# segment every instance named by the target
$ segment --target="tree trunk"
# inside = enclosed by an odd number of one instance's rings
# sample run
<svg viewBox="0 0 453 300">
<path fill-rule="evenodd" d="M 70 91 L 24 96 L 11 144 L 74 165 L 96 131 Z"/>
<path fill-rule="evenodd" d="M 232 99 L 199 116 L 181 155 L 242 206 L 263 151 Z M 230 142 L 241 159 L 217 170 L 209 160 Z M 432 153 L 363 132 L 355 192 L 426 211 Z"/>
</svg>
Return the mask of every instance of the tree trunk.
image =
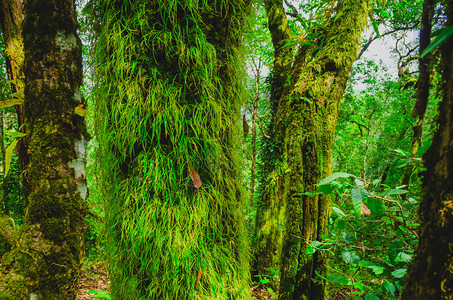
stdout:
<svg viewBox="0 0 453 300">
<path fill-rule="evenodd" d="M 433 138 L 433 143 L 423 157 L 426 170 L 423 174 L 422 189 L 422 199 L 420 206 L 421 221 L 419 242 L 414 261 L 410 267 L 406 285 L 402 294 L 402 299 L 452 299 L 453 291 L 453 176 L 453 148 L 451 144 L 453 133 L 453 57 L 451 50 L 453 46 L 453 38 L 449 37 L 442 45 L 444 90 L 443 99 L 439 107 L 439 117 L 438 121 L 439 127 Z M 453 1 L 449 0 L 447 4 L 447 11 L 448 21 L 446 26 L 453 26 Z M 429 0 L 424 5 L 429 6 Z"/>
<path fill-rule="evenodd" d="M 268 137 L 265 135 L 262 154 L 263 158 L 262 172 L 260 186 L 260 197 L 258 203 L 256 216 L 255 235 L 256 240 L 254 247 L 253 276 L 266 275 L 273 275 L 272 273 L 279 269 L 279 266 L 284 225 L 284 203 L 282 200 L 282 181 L 281 177 L 282 169 L 282 148 L 275 136 L 274 127 L 274 122 L 275 116 L 280 99 L 283 92 L 283 85 L 287 82 L 291 61 L 292 47 L 285 47 L 286 41 L 291 38 L 291 34 L 284 8 L 282 0 L 266 0 L 264 2 L 270 31 L 274 48 L 274 63 L 271 78 L 270 100 L 272 112 L 271 115 L 272 119 L 267 130 Z"/>
<path fill-rule="evenodd" d="M 3 0 L 0 4 L 0 24 L 5 43 L 6 63 L 8 77 L 11 82 L 11 89 L 12 93 L 17 95 L 16 98 L 22 98 L 24 91 L 24 62 L 25 58 L 24 45 L 22 33 L 24 19 L 23 4 L 23 0 Z M 29 161 L 28 152 L 28 137 L 24 137 L 19 140 L 16 147 L 18 154 L 20 170 L 22 173 L 25 169 Z M 18 127 L 22 133 L 29 133 L 28 126 L 25 121 L 23 105 L 15 105 L 18 123 Z M 29 187 L 26 177 L 22 176 L 22 184 L 26 201 L 27 203 L 27 198 Z"/>
<path fill-rule="evenodd" d="M 338 3 L 335 13 L 326 26 L 324 33 L 312 39 L 311 43 L 324 46 L 300 46 L 292 67 L 290 85 L 285 88 L 275 118 L 276 135 L 283 146 L 283 200 L 286 204 L 286 227 L 283 245 L 281 267 L 280 294 L 279 299 L 324 299 L 324 282 L 316 274 L 326 274 L 326 252 L 318 251 L 312 256 L 307 256 L 307 248 L 312 241 L 322 241 L 327 232 L 327 223 L 330 212 L 329 196 L 312 194 L 316 189 L 315 184 L 331 173 L 332 154 L 331 150 L 338 113 L 338 107 L 342 96 L 360 45 L 360 35 L 367 22 L 368 10 L 368 2 L 361 0 L 346 0 Z"/>
<path fill-rule="evenodd" d="M 29 138 L 29 163 L 25 171 L 30 187 L 27 211 L 25 215 L 24 224 L 15 236 L 12 251 L 3 257 L 3 264 L 9 268 L 8 274 L 3 273 L 1 286 L 2 292 L 14 295 L 19 298 L 34 299 L 76 299 L 78 273 L 83 253 L 83 233 L 86 208 L 85 200 L 88 194 L 84 171 L 87 135 L 83 117 L 75 114 L 75 110 L 83 101 L 80 90 L 82 82 L 82 62 L 81 43 L 76 31 L 77 27 L 75 4 L 73 0 L 28 0 L 25 5 L 24 37 L 25 63 L 24 73 L 26 78 L 24 107 L 27 121 L 30 129 Z"/>
<path fill-rule="evenodd" d="M 241 0 L 201 1 L 118 1 L 101 1 L 100 11 L 102 32 L 98 43 L 97 128 L 100 161 L 99 169 L 106 207 L 106 222 L 109 245 L 108 249 L 112 284 L 112 296 L 117 299 L 249 299 L 248 245 L 246 239 L 244 212 L 245 197 L 241 180 L 240 163 L 240 109 L 244 95 L 241 80 L 244 74 L 240 60 L 241 36 L 250 2 Z"/>
<path fill-rule="evenodd" d="M 417 82 L 417 99 L 412 112 L 413 134 L 411 138 L 411 143 L 409 151 L 411 155 L 411 158 L 415 158 L 417 155 L 421 140 L 422 137 L 424 116 L 426 111 L 429 95 L 430 73 L 429 62 L 430 64 L 430 55 L 428 55 L 419 59 L 419 78 Z M 420 33 L 420 56 L 430 43 L 432 22 L 434 10 L 434 0 L 427 1 L 424 1 Z M 401 185 L 409 185 L 412 171 L 412 168 L 405 168 L 403 174 L 401 181 Z M 407 195 L 402 194 L 403 200 Z"/>
</svg>

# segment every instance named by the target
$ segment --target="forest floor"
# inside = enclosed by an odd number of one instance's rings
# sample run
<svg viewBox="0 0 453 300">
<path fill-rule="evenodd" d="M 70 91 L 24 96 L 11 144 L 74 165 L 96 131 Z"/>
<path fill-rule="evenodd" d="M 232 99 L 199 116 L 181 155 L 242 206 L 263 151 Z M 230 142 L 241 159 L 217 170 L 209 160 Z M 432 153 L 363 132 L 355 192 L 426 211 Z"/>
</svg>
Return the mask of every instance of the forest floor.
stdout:
<svg viewBox="0 0 453 300">
<path fill-rule="evenodd" d="M 107 299 L 111 298 L 103 298 L 102 295 L 106 295 L 109 289 L 110 283 L 106 266 L 104 262 L 86 262 L 83 266 L 81 275 L 79 279 L 79 290 L 77 295 L 76 300 Z M 276 299 L 276 294 L 272 294 L 267 290 L 258 286 L 252 286 L 251 289 L 252 296 L 251 300 L 267 300 Z"/>
</svg>

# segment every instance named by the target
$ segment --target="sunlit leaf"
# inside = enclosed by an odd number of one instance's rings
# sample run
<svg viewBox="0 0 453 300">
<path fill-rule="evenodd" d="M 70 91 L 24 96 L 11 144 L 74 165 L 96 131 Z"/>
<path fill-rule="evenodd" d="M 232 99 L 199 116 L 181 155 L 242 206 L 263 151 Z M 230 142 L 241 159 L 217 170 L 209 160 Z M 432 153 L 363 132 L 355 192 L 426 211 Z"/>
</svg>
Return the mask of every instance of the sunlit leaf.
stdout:
<svg viewBox="0 0 453 300">
<path fill-rule="evenodd" d="M 83 103 L 79 105 L 75 108 L 74 113 L 80 116 L 85 117 L 86 115 L 86 113 L 85 104 Z"/>
<path fill-rule="evenodd" d="M 358 264 L 360 260 L 360 258 L 355 251 L 345 251 L 342 253 L 342 257 L 344 261 L 345 262 L 349 264 Z"/>
<path fill-rule="evenodd" d="M 3 100 L 5 101 L 0 101 L 0 109 L 10 107 L 17 105 L 22 105 L 24 103 L 23 99 L 19 99 L 13 98 L 14 99 Z"/>
<path fill-rule="evenodd" d="M 435 40 L 428 45 L 420 57 L 422 58 L 432 51 L 436 48 L 443 42 L 453 34 L 453 26 L 449 26 L 449 27 L 444 28 L 439 31 Z"/>
<path fill-rule="evenodd" d="M 6 148 L 5 153 L 5 172 L 4 177 L 6 177 L 9 171 L 11 165 L 12 153 L 18 142 L 18 140 L 16 139 Z"/>
<path fill-rule="evenodd" d="M 336 212 L 337 214 L 342 216 L 344 217 L 346 216 L 344 212 L 339 208 L 334 206 L 332 206 L 332 210 Z"/>
<path fill-rule="evenodd" d="M 403 269 L 398 269 L 392 272 L 391 275 L 398 279 L 404 277 L 407 271 L 407 269 L 405 268 Z"/>
<path fill-rule="evenodd" d="M 351 189 L 351 196 L 354 212 L 356 217 L 359 218 L 361 214 L 362 201 L 363 199 L 361 191 L 358 189 Z"/>
<path fill-rule="evenodd" d="M 340 172 L 335 172 L 337 173 L 333 173 L 327 177 L 323 179 L 317 184 L 316 184 L 317 186 L 324 185 L 330 183 L 336 179 L 341 178 L 349 177 L 353 176 L 352 174 Z"/>
</svg>

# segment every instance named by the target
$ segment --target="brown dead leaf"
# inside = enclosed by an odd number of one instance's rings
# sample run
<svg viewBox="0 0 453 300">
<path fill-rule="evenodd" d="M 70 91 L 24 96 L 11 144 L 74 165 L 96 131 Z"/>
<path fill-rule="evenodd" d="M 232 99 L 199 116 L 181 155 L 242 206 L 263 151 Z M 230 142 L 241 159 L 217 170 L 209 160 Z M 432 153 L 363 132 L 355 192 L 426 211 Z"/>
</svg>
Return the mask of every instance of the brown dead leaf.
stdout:
<svg viewBox="0 0 453 300">
<path fill-rule="evenodd" d="M 244 137 L 246 137 L 248 135 L 249 131 L 249 126 L 246 120 L 246 117 L 244 113 L 243 118 L 243 125 Z"/>
<path fill-rule="evenodd" d="M 365 205 L 366 204 L 362 202 L 361 210 L 361 214 L 362 214 L 366 217 L 368 217 L 371 213 L 370 209 Z"/>
<path fill-rule="evenodd" d="M 193 183 L 193 186 L 197 189 L 201 187 L 202 186 L 202 182 L 200 177 L 196 171 L 193 167 L 192 165 L 189 166 L 190 170 L 190 174 L 189 175 Z"/>
<path fill-rule="evenodd" d="M 195 285 L 195 289 L 197 287 L 201 278 L 202 274 L 202 270 L 200 267 L 197 271 L 197 277 Z"/>
<path fill-rule="evenodd" d="M 272 137 L 265 132 L 263 133 L 266 138 L 270 138 Z"/>
</svg>

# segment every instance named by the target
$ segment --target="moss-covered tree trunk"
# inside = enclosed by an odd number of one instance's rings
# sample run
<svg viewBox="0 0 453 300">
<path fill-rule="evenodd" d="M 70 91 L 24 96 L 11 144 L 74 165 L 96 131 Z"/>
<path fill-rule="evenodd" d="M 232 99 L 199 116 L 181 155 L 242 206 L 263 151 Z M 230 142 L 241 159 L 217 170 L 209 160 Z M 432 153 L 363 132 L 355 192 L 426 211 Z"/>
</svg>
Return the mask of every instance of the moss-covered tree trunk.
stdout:
<svg viewBox="0 0 453 300">
<path fill-rule="evenodd" d="M 115 299 L 249 299 L 249 272 L 248 247 L 245 234 L 244 203 L 240 166 L 240 111 L 242 96 L 241 36 L 250 2 L 241 0 L 199 1 L 106 1 L 100 1 L 101 31 L 98 45 L 97 126 L 100 163 L 99 168 L 106 206 L 106 214 L 112 294 Z"/>
<path fill-rule="evenodd" d="M 255 239 L 253 261 L 253 271 L 252 275 L 256 276 L 263 275 L 273 275 L 272 272 L 278 271 L 279 267 L 284 226 L 284 202 L 282 198 L 282 179 L 281 175 L 283 171 L 282 156 L 282 146 L 276 138 L 274 123 L 272 120 L 267 131 L 268 138 L 265 135 L 262 153 L 264 164 L 263 162 L 260 187 L 260 196 L 257 209 L 255 231 Z M 290 69 L 292 51 L 292 47 L 286 47 L 286 42 L 291 38 L 291 34 L 290 30 L 284 9 L 282 0 L 264 0 L 268 20 L 268 24 L 271 35 L 274 48 L 274 63 L 272 72 L 270 76 L 271 90 L 270 100 L 272 112 L 271 117 L 274 119 L 281 96 L 283 92 L 283 85 L 287 80 Z"/>
<path fill-rule="evenodd" d="M 326 252 L 318 251 L 312 256 L 307 256 L 307 249 L 312 241 L 322 241 L 327 233 L 327 223 L 330 212 L 329 197 L 312 194 L 316 189 L 315 184 L 331 173 L 331 147 L 334 136 L 339 104 L 345 89 L 350 72 L 360 46 L 360 35 L 367 21 L 368 11 L 368 0 L 345 0 L 338 3 L 324 29 L 319 29 L 315 35 L 308 35 L 311 43 L 319 46 L 301 45 L 295 57 L 290 76 L 290 85 L 286 86 L 278 106 L 275 118 L 276 135 L 283 148 L 283 196 L 286 206 L 286 228 L 283 244 L 281 264 L 280 294 L 279 299 L 324 299 L 324 282 L 316 274 L 326 274 Z"/>
<path fill-rule="evenodd" d="M 24 73 L 26 78 L 24 111 L 29 127 L 29 163 L 25 171 L 30 187 L 26 214 L 21 229 L 4 238 L 11 243 L 12 251 L 2 257 L 2 276 L 0 282 L 0 295 L 8 294 L 20 299 L 74 299 L 76 294 L 78 273 L 83 252 L 83 240 L 84 218 L 86 210 L 85 200 L 88 192 L 85 180 L 84 163 L 87 136 L 83 118 L 74 111 L 83 101 L 80 89 L 82 82 L 82 64 L 81 43 L 76 33 L 77 25 L 74 0 L 28 0 L 25 4 L 25 18 L 23 31 L 25 55 L 25 64 Z"/>
<path fill-rule="evenodd" d="M 23 98 L 24 64 L 25 55 L 24 52 L 24 45 L 22 33 L 24 18 L 24 5 L 23 0 L 4 0 L 0 2 L 0 26 L 5 43 L 6 64 L 9 81 L 11 79 L 11 89 L 16 98 Z M 19 161 L 20 170 L 24 172 L 29 160 L 27 148 L 27 144 L 28 138 L 20 138 L 17 144 L 17 148 Z M 22 133 L 28 133 L 28 126 L 25 121 L 25 117 L 24 113 L 23 104 L 15 105 L 19 129 Z M 28 193 L 28 187 L 27 178 L 23 176 L 22 181 L 25 197 Z"/>
<path fill-rule="evenodd" d="M 439 107 L 438 129 L 433 138 L 433 143 L 423 157 L 426 170 L 423 174 L 422 189 L 422 200 L 420 204 L 421 225 L 419 231 L 420 236 L 415 258 L 409 269 L 409 273 L 401 299 L 452 299 L 453 291 L 453 173 L 453 148 L 452 144 L 453 130 L 453 56 L 451 50 L 453 46 L 453 40 L 451 36 L 442 46 L 444 90 L 443 99 Z M 446 1 L 448 21 L 446 26 L 453 26 L 453 0 Z"/>
</svg>

